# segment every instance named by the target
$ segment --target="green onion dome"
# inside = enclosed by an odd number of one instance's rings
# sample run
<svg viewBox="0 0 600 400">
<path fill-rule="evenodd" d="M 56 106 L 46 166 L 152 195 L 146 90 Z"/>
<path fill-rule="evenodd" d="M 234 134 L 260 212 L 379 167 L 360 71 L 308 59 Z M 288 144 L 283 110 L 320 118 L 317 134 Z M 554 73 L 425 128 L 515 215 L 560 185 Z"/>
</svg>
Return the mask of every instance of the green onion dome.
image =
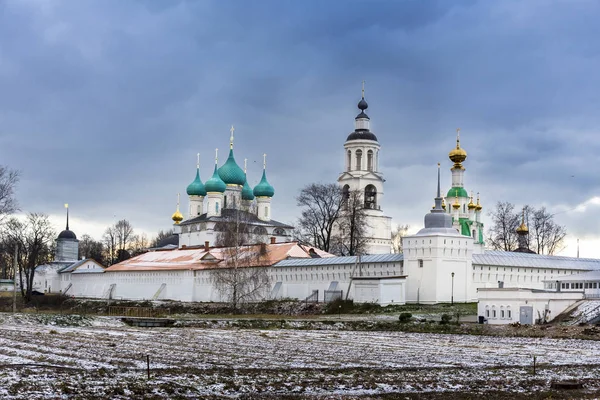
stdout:
<svg viewBox="0 0 600 400">
<path fill-rule="evenodd" d="M 226 185 L 219 175 L 216 164 L 213 175 L 209 180 L 208 179 L 205 185 L 206 192 L 217 192 L 224 193 L 226 189 Z"/>
<path fill-rule="evenodd" d="M 186 190 L 187 194 L 190 196 L 205 196 L 207 193 L 206 189 L 200 178 L 199 173 L 199 168 L 197 168 L 197 171 L 196 176 L 193 182 L 189 184 Z"/>
<path fill-rule="evenodd" d="M 469 198 L 468 192 L 463 188 L 465 187 L 452 187 L 448 192 L 447 197 L 453 197 Z"/>
<path fill-rule="evenodd" d="M 253 192 L 254 196 L 259 197 L 273 197 L 274 193 L 274 189 L 268 182 L 266 178 L 266 172 L 264 169 L 261 181 L 254 188 Z"/>
<path fill-rule="evenodd" d="M 218 173 L 223 182 L 224 182 L 228 185 L 238 185 L 243 186 L 246 180 L 246 176 L 244 172 L 237 164 L 234 158 L 233 149 L 230 149 L 229 156 L 225 164 L 218 169 Z"/>
<path fill-rule="evenodd" d="M 254 200 L 254 196 L 252 188 L 249 185 L 246 179 L 241 192 L 242 200 Z"/>
</svg>

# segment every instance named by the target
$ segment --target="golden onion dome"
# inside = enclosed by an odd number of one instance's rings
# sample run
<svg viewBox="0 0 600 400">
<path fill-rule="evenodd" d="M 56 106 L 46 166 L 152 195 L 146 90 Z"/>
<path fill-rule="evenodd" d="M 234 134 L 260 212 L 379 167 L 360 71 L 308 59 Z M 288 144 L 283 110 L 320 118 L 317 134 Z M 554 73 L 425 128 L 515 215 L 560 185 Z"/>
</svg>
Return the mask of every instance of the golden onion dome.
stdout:
<svg viewBox="0 0 600 400">
<path fill-rule="evenodd" d="M 517 233 L 522 234 L 528 233 L 528 228 L 523 221 L 522 223 L 516 230 Z"/>
<path fill-rule="evenodd" d="M 465 161 L 467 157 L 467 152 L 463 149 L 460 146 L 460 129 L 457 129 L 457 133 L 456 148 L 455 148 L 449 152 L 449 158 L 455 165 L 455 167 L 459 167 L 461 163 Z"/>
<path fill-rule="evenodd" d="M 480 203 L 479 192 L 478 194 L 476 208 L 475 207 L 476 211 L 481 211 L 483 207 L 482 206 Z"/>
<path fill-rule="evenodd" d="M 473 195 L 470 196 L 470 201 L 467 206 L 469 210 L 474 210 L 478 207 L 477 206 L 474 202 L 473 204 Z"/>
<path fill-rule="evenodd" d="M 174 222 L 175 224 L 179 224 L 184 218 L 182 214 L 178 209 L 172 216 L 171 218 Z"/>
<path fill-rule="evenodd" d="M 455 199 L 455 201 L 452 205 L 452 207 L 456 210 L 460 208 L 460 204 L 458 200 L 458 195 Z"/>
<path fill-rule="evenodd" d="M 522 215 L 522 222 L 520 226 L 516 229 L 516 232 L 519 234 L 527 234 L 528 232 L 528 228 L 525 223 L 525 208 L 523 208 Z"/>
<path fill-rule="evenodd" d="M 172 216 L 171 218 L 174 222 L 175 224 L 179 224 L 184 218 L 182 214 L 179 209 L 180 199 L 180 195 L 178 192 L 177 203 L 177 208 L 175 212 Z"/>
</svg>

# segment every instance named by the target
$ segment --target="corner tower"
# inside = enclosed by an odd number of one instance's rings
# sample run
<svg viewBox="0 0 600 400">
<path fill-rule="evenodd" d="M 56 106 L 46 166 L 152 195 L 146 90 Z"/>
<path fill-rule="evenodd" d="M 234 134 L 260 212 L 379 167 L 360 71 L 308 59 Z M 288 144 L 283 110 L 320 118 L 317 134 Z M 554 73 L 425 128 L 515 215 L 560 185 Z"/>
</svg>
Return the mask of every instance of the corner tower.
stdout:
<svg viewBox="0 0 600 400">
<path fill-rule="evenodd" d="M 364 83 L 363 81 L 362 96 L 358 104 L 360 112 L 355 119 L 355 130 L 348 135 L 344 147 L 345 171 L 338 177 L 338 182 L 341 186 L 346 198 L 351 191 L 359 191 L 362 197 L 366 216 L 366 253 L 371 254 L 391 253 L 391 218 L 384 215 L 382 208 L 384 178 L 379 169 L 379 159 L 380 145 L 376 136 L 370 129 L 370 119 L 364 111 L 369 108 L 364 96 Z"/>
<path fill-rule="evenodd" d="M 440 185 L 440 164 L 438 164 L 437 191 L 434 208 L 424 218 L 424 228 L 414 235 L 403 237 L 404 263 L 404 274 L 408 276 L 406 286 L 406 302 L 411 303 L 421 303 L 430 304 L 448 302 L 462 302 L 473 301 L 476 297 L 472 283 L 472 266 L 473 238 L 462 236 L 453 225 L 453 217 L 444 210 L 442 205 L 443 201 Z"/>
</svg>

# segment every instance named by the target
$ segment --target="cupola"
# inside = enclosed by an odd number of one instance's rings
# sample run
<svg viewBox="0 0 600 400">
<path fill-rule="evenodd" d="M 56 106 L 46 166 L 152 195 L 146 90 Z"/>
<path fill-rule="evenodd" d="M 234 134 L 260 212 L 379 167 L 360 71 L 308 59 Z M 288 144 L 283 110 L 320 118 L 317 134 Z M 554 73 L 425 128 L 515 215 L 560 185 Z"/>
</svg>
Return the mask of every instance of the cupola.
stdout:
<svg viewBox="0 0 600 400">
<path fill-rule="evenodd" d="M 218 148 L 215 151 L 216 154 L 215 159 L 215 165 L 213 174 L 211 178 L 207 181 L 205 185 L 205 189 L 207 193 L 213 192 L 220 193 L 224 193 L 226 189 L 226 185 L 219 175 L 217 166 L 218 160 Z"/>
<path fill-rule="evenodd" d="M 477 207 L 475 203 L 473 201 L 473 196 L 471 193 L 470 200 L 467 206 L 469 210 L 475 210 Z"/>
<path fill-rule="evenodd" d="M 234 128 L 232 125 L 231 129 L 230 146 L 230 150 L 229 155 L 224 165 L 218 169 L 219 176 L 226 185 L 236 185 L 243 186 L 246 179 L 244 171 L 238 166 L 235 160 L 234 154 L 233 152 Z"/>
<path fill-rule="evenodd" d="M 368 140 L 377 141 L 377 137 L 370 130 L 370 119 L 365 111 L 368 107 L 367 103 L 364 96 L 364 80 L 363 82 L 362 91 L 362 95 L 361 99 L 358 104 L 360 112 L 355 119 L 355 131 L 351 133 L 347 138 L 347 141 L 356 140 Z"/>
<path fill-rule="evenodd" d="M 480 201 L 479 192 L 478 194 L 476 207 L 476 211 L 481 211 L 483 207 L 482 206 L 480 203 Z"/>
<path fill-rule="evenodd" d="M 449 154 L 449 158 L 454 164 L 453 168 L 462 168 L 462 162 L 466 161 L 467 156 L 467 152 L 460 147 L 460 128 L 458 128 L 457 131 L 456 148 L 452 149 Z"/>
<path fill-rule="evenodd" d="M 184 218 L 182 214 L 179 209 L 179 205 L 180 201 L 179 196 L 179 192 L 178 195 L 177 207 L 176 211 L 173 214 L 171 218 L 177 226 L 182 221 L 183 221 Z"/>
<path fill-rule="evenodd" d="M 196 176 L 193 182 L 189 184 L 186 190 L 186 193 L 190 196 L 204 196 L 207 194 L 205 186 L 202 182 L 200 178 L 199 169 L 199 153 L 198 156 L 197 169 Z"/>
<path fill-rule="evenodd" d="M 76 240 L 76 234 L 72 231 L 69 228 L 69 213 L 68 204 L 64 204 L 67 211 L 66 218 L 66 229 L 60 232 L 57 238 L 57 239 L 61 239 Z"/>
<path fill-rule="evenodd" d="M 274 188 L 268 182 L 266 176 L 266 155 L 267 154 L 263 155 L 264 159 L 263 168 L 263 172 L 261 180 L 253 189 L 253 195 L 256 197 L 274 197 Z"/>
<path fill-rule="evenodd" d="M 244 169 L 245 181 L 242 190 L 241 195 L 243 200 L 251 201 L 254 200 L 254 196 L 252 188 L 249 185 L 247 181 L 247 172 L 246 174 L 247 168 L 247 159 L 245 159 L 244 162 Z"/>
</svg>

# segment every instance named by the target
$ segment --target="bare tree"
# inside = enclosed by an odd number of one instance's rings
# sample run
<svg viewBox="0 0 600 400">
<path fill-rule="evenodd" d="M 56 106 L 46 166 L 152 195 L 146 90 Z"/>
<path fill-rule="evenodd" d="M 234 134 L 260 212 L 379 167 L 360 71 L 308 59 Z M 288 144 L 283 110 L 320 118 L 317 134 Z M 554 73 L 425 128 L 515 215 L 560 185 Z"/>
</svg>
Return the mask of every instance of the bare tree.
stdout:
<svg viewBox="0 0 600 400">
<path fill-rule="evenodd" d="M 150 246 L 150 241 L 145 233 L 140 233 L 142 234 L 134 235 L 131 246 L 131 255 L 134 256 L 145 253 Z"/>
<path fill-rule="evenodd" d="M 232 307 L 235 312 L 241 305 L 248 302 L 260 300 L 265 298 L 271 286 L 270 279 L 267 270 L 268 251 L 266 243 L 256 245 L 248 245 L 229 247 L 225 248 L 222 253 L 224 257 L 223 264 L 219 266 L 211 271 L 211 278 L 214 286 L 220 294 Z"/>
<path fill-rule="evenodd" d="M 263 243 L 256 244 L 250 243 L 257 238 L 262 238 L 266 235 L 266 231 L 262 232 L 259 225 L 253 227 L 250 223 L 253 219 L 250 213 L 240 210 L 229 210 L 215 227 L 218 232 L 216 240 L 216 245 L 225 247 L 221 250 L 224 258 L 218 268 L 211 270 L 211 278 L 215 287 L 222 297 L 230 303 L 235 312 L 242 303 L 259 300 L 265 297 L 270 287 L 270 279 L 266 269 L 268 257 L 267 245 Z"/>
<path fill-rule="evenodd" d="M 491 248 L 496 250 L 513 251 L 518 248 L 518 243 L 516 230 L 520 223 L 519 213 L 515 212 L 515 208 L 514 205 L 508 202 L 498 202 L 493 210 L 490 211 L 488 215 L 491 217 L 492 221 L 488 234 L 489 244 Z"/>
<path fill-rule="evenodd" d="M 559 225 L 554 222 L 553 217 L 544 207 L 533 211 L 531 215 L 531 220 L 529 228 L 529 239 L 530 247 L 539 254 L 544 254 L 553 255 L 564 248 L 564 239 L 566 236 L 566 231 L 565 227 Z"/>
<path fill-rule="evenodd" d="M 11 218 L 7 223 L 2 234 L 6 239 L 14 244 L 18 244 L 17 264 L 19 269 L 19 277 L 22 294 L 26 301 L 30 301 L 31 299 L 36 266 L 45 264 L 51 261 L 52 257 L 52 244 L 56 234 L 46 214 L 31 213 L 26 216 L 25 221 L 21 221 L 16 218 Z"/>
<path fill-rule="evenodd" d="M 399 225 L 391 232 L 391 237 L 393 252 L 396 253 L 402 253 L 403 249 L 402 238 L 408 234 L 409 225 Z"/>
<path fill-rule="evenodd" d="M 94 259 L 95 260 L 104 265 L 104 247 L 103 243 L 95 240 L 88 234 L 83 234 L 79 242 L 79 257 Z"/>
<path fill-rule="evenodd" d="M 106 260 L 109 265 L 126 260 L 131 257 L 131 253 L 135 235 L 133 228 L 129 221 L 124 219 L 107 228 L 103 236 L 103 240 L 107 255 Z"/>
<path fill-rule="evenodd" d="M 161 230 L 157 233 L 156 237 L 155 237 L 151 240 L 150 247 L 159 247 L 160 242 L 165 239 L 173 235 L 174 233 L 174 229 L 170 229 L 165 231 Z"/>
<path fill-rule="evenodd" d="M 513 251 L 518 248 L 518 236 L 516 231 L 523 221 L 529 230 L 526 243 L 529 248 L 539 254 L 544 254 L 553 255 L 564 248 L 564 239 L 566 236 L 566 228 L 555 223 L 553 216 L 544 207 L 537 209 L 530 206 L 526 206 L 520 211 L 515 209 L 513 204 L 506 202 L 498 202 L 495 209 L 488 214 L 492 217 L 492 224 L 488 233 L 490 247 L 496 250 Z"/>
<path fill-rule="evenodd" d="M 135 238 L 134 230 L 131 224 L 128 220 L 124 219 L 118 221 L 114 226 L 117 242 L 118 250 L 123 251 L 127 251 L 131 250 L 131 247 Z"/>
<path fill-rule="evenodd" d="M 364 204 L 364 199 L 362 191 L 357 190 L 354 190 L 343 193 L 342 207 L 338 215 L 335 226 L 333 243 L 335 243 L 331 250 L 333 253 L 345 256 L 346 255 L 350 256 L 364 254 L 367 246 L 367 230 L 369 227 L 366 220 L 366 210 Z"/>
<path fill-rule="evenodd" d="M 113 226 L 109 226 L 105 231 L 102 239 L 103 241 L 105 252 L 105 260 L 107 265 L 111 265 L 117 262 L 117 249 L 118 251 L 117 242 L 117 234 Z"/>
<path fill-rule="evenodd" d="M 256 225 L 256 218 L 252 213 L 241 210 L 228 209 L 223 210 L 221 220 L 215 224 L 215 229 L 217 233 L 215 241 L 215 246 L 232 247 L 246 245 L 265 241 L 268 234 L 266 228 Z"/>
<path fill-rule="evenodd" d="M 16 187 L 19 181 L 19 171 L 11 170 L 5 166 L 0 166 L 0 222 L 2 222 L 6 216 L 18 210 L 18 205 L 14 196 Z"/>
<path fill-rule="evenodd" d="M 302 207 L 301 215 L 298 224 L 302 236 L 314 246 L 325 251 L 330 251 L 335 225 L 342 207 L 343 197 L 342 189 L 336 184 L 310 184 L 302 189 L 296 199 L 298 207 Z"/>
</svg>

